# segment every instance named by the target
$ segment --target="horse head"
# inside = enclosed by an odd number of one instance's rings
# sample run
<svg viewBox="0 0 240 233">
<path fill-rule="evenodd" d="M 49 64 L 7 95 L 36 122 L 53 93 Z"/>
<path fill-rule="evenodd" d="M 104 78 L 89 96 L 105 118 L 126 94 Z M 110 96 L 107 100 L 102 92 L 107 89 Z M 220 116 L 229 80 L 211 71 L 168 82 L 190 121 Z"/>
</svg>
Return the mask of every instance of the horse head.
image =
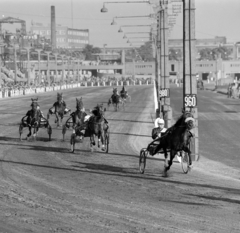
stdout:
<svg viewBox="0 0 240 233">
<path fill-rule="evenodd" d="M 97 118 L 101 118 L 101 120 L 104 116 L 104 113 L 105 109 L 103 108 L 103 104 L 97 104 L 97 105 L 92 112 Z"/>
<path fill-rule="evenodd" d="M 80 99 L 76 98 L 76 109 L 79 111 L 83 111 L 84 109 L 83 101 L 82 100 L 82 96 Z"/>
<path fill-rule="evenodd" d="M 184 115 L 184 120 L 185 118 L 184 122 L 189 130 L 192 130 L 190 129 L 194 128 L 195 124 L 195 120 L 193 114 L 190 112 L 185 112 Z"/>
<path fill-rule="evenodd" d="M 193 114 L 189 111 L 182 110 L 184 111 L 182 111 L 183 113 L 176 122 L 173 126 L 174 127 L 185 127 L 189 129 L 192 129 L 194 126 L 195 120 Z"/>
<path fill-rule="evenodd" d="M 35 99 L 31 98 L 32 102 L 30 106 L 32 107 L 32 110 L 37 110 L 38 105 L 39 107 L 37 100 L 38 102 L 38 98 Z"/>
<path fill-rule="evenodd" d="M 60 103 L 63 101 L 63 93 L 57 93 L 57 102 Z"/>
</svg>

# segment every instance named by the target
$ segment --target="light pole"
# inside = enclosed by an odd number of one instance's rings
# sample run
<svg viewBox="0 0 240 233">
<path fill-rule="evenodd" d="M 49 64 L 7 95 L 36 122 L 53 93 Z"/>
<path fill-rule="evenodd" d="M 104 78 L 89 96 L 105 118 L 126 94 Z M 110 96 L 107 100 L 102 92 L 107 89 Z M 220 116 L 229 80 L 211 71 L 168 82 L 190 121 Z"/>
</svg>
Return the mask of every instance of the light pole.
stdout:
<svg viewBox="0 0 240 233">
<path fill-rule="evenodd" d="M 60 55 L 60 56 L 62 60 L 62 85 L 64 82 L 64 70 L 65 72 L 64 66 L 65 68 L 64 59 L 65 55 Z"/>
<path fill-rule="evenodd" d="M 50 86 L 50 81 L 49 68 L 49 59 L 51 51 L 45 51 L 45 52 L 47 55 L 47 74 L 48 86 Z"/>
<path fill-rule="evenodd" d="M 41 81 L 40 82 L 41 77 L 40 70 L 40 58 L 42 49 L 34 49 L 37 51 L 38 55 L 38 76 L 39 74 L 38 78 L 37 83 L 38 85 Z"/>
<path fill-rule="evenodd" d="M 54 81 L 55 83 L 58 79 L 57 78 L 58 75 L 57 64 L 58 53 L 54 52 L 56 53 L 53 53 L 53 54 L 55 58 L 55 77 L 56 77 Z"/>
<path fill-rule="evenodd" d="M 17 37 L 16 36 L 12 36 L 10 37 L 12 42 L 13 42 L 14 54 L 14 70 L 15 72 L 14 77 L 14 81 L 16 85 L 17 82 L 17 63 L 16 59 L 17 61 L 16 49 L 17 41 Z"/>
<path fill-rule="evenodd" d="M 30 51 L 31 47 L 25 47 L 25 48 L 27 52 L 27 82 L 29 86 L 30 83 Z"/>
<path fill-rule="evenodd" d="M 105 55 L 106 51 L 106 48 L 107 44 L 104 44 L 103 47 L 104 48 L 103 52 Z"/>
</svg>

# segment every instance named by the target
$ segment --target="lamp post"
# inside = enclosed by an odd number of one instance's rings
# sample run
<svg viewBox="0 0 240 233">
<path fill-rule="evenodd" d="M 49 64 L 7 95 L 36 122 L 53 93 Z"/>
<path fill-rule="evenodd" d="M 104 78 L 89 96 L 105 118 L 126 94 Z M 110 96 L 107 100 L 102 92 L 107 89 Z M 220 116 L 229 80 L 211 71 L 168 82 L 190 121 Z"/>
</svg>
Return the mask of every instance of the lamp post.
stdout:
<svg viewBox="0 0 240 233">
<path fill-rule="evenodd" d="M 25 48 L 27 52 L 27 82 L 29 86 L 30 83 L 30 51 L 31 47 L 25 47 Z"/>
<path fill-rule="evenodd" d="M 16 36 L 12 36 L 10 37 L 13 43 L 14 53 L 14 70 L 15 72 L 14 77 L 14 81 L 16 85 L 17 82 L 17 60 L 16 62 L 17 58 L 16 50 L 17 46 L 16 48 L 17 42 L 17 38 Z"/>
<path fill-rule="evenodd" d="M 58 71 L 57 68 L 57 63 L 58 53 L 54 52 L 56 53 L 53 53 L 53 54 L 55 58 L 55 77 L 56 77 L 54 81 L 55 83 L 57 80 Z"/>
<path fill-rule="evenodd" d="M 104 48 L 103 52 L 105 55 L 106 51 L 106 48 L 107 44 L 104 44 L 103 47 Z"/>
<path fill-rule="evenodd" d="M 49 68 L 49 58 L 51 51 L 47 51 L 45 52 L 47 55 L 47 76 L 48 84 L 50 87 L 50 81 Z"/>
<path fill-rule="evenodd" d="M 108 12 L 108 10 L 105 6 L 105 4 L 114 3 L 146 3 L 150 4 L 150 1 L 124 1 L 120 2 L 116 1 L 118 2 L 104 2 L 103 4 L 103 8 L 101 10 L 102 13 L 104 13 Z"/>
<path fill-rule="evenodd" d="M 40 83 L 41 76 L 40 71 L 40 58 L 42 49 L 34 49 L 37 51 L 38 55 L 38 73 L 39 77 L 38 75 L 37 85 L 38 84 Z"/>
<path fill-rule="evenodd" d="M 62 60 L 62 81 L 61 79 L 63 85 L 64 79 L 64 70 L 65 72 L 64 66 L 65 68 L 64 59 L 65 55 L 60 55 L 60 56 Z"/>
</svg>

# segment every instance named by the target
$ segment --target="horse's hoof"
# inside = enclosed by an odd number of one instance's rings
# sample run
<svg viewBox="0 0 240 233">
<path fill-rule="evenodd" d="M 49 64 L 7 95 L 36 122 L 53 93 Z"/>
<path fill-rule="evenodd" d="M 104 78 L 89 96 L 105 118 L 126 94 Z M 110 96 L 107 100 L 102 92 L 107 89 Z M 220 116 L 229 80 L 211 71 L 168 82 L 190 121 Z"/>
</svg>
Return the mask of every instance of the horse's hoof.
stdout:
<svg viewBox="0 0 240 233">
<path fill-rule="evenodd" d="M 164 170 L 162 174 L 162 177 L 168 177 L 168 175 L 167 171 Z"/>
<path fill-rule="evenodd" d="M 100 149 L 103 151 L 105 151 L 105 148 Z"/>
<path fill-rule="evenodd" d="M 193 165 L 189 165 L 188 168 L 189 173 L 193 168 Z"/>
</svg>

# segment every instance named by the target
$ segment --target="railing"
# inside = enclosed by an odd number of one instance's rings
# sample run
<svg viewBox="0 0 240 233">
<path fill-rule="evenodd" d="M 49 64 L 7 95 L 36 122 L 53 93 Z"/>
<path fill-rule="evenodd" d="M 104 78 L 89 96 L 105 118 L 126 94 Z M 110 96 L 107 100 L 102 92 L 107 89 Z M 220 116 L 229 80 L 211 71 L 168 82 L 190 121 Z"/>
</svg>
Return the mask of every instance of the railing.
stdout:
<svg viewBox="0 0 240 233">
<path fill-rule="evenodd" d="M 150 85 L 154 84 L 148 80 L 140 80 L 134 81 L 130 80 L 132 81 L 122 81 L 94 82 L 83 82 L 67 84 L 53 86 L 39 87 L 16 88 L 2 88 L 2 90 L 0 90 L 0 99 L 5 98 L 14 97 L 24 95 L 28 95 L 53 91 L 57 91 L 62 90 L 74 88 L 93 87 L 115 86 L 121 86 L 126 85 L 124 86 L 137 85 Z"/>
</svg>

